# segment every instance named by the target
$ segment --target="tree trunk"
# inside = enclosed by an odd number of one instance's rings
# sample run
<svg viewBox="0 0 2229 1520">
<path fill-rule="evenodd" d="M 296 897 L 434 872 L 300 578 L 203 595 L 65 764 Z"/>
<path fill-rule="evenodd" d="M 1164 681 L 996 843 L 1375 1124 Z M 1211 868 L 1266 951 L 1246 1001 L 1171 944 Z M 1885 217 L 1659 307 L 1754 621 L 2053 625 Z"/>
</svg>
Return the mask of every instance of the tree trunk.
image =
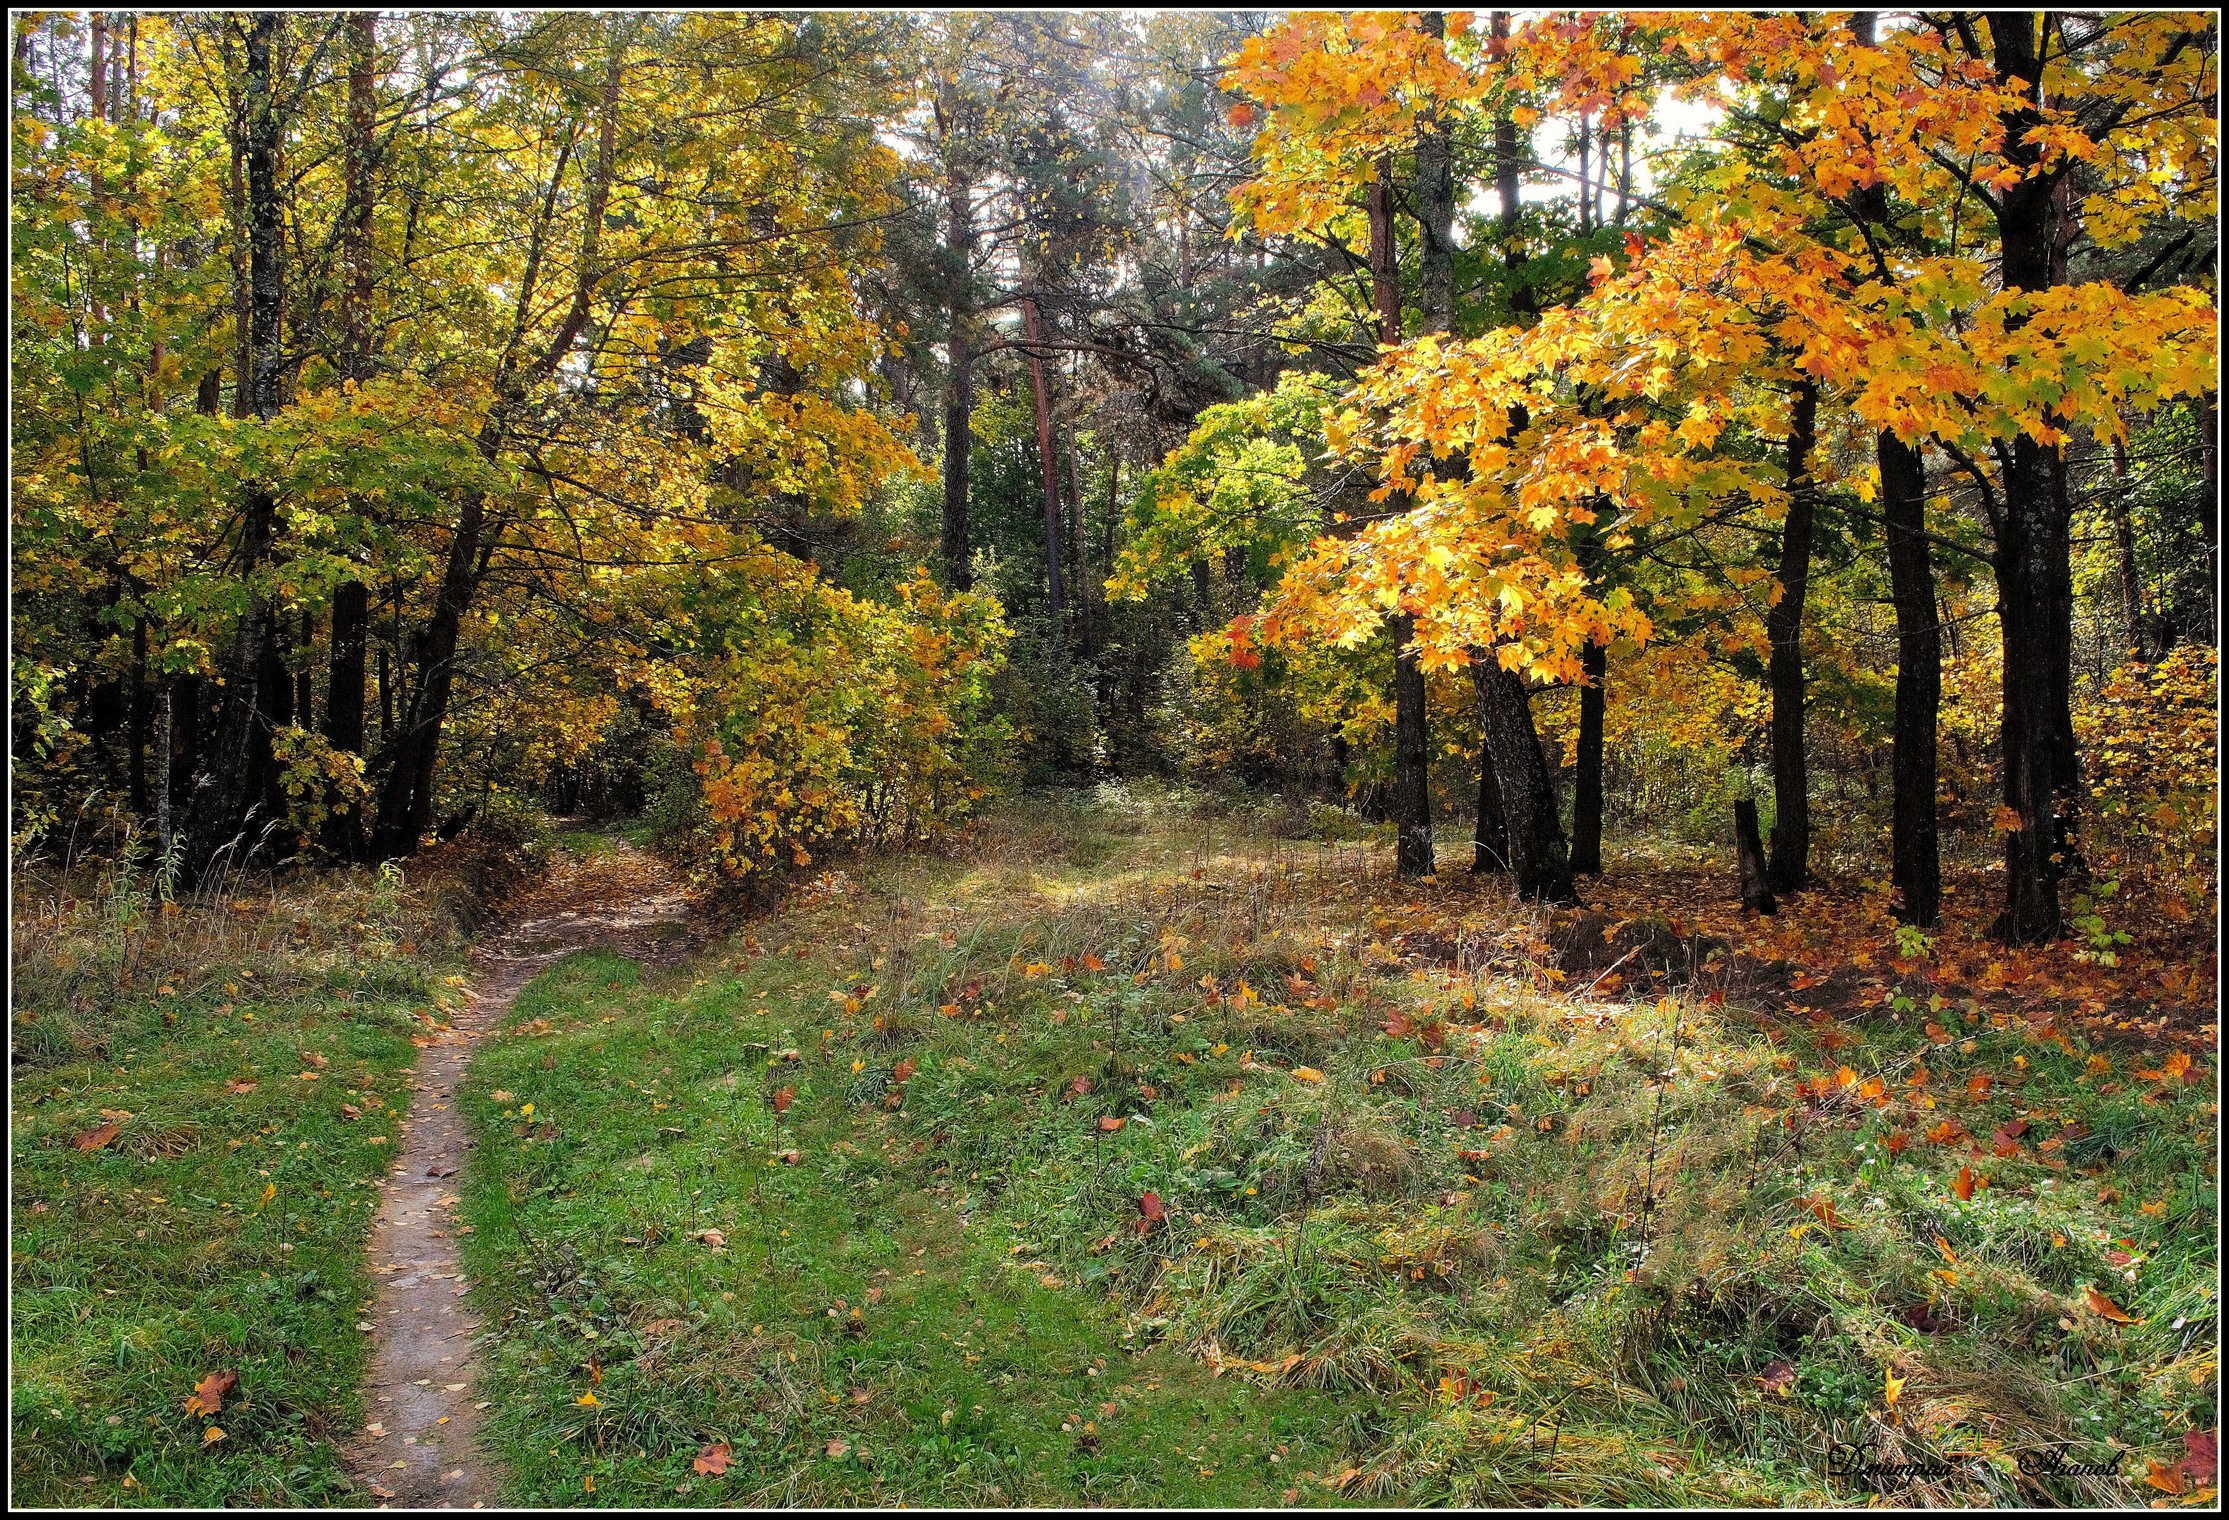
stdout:
<svg viewBox="0 0 2229 1520">
<path fill-rule="evenodd" d="M 948 370 L 944 409 L 942 526 L 940 547 L 948 584 L 957 591 L 972 587 L 969 487 L 974 366 L 972 272 L 975 237 L 970 189 L 964 176 L 956 165 L 948 170 L 946 252 L 951 262 L 947 294 L 949 314 Z"/>
<path fill-rule="evenodd" d="M 2005 838 L 2006 904 L 1992 932 L 2010 943 L 2036 944 L 2055 938 L 2063 928 L 2057 888 L 2072 855 L 2077 769 L 2071 719 L 2071 528 L 2062 450 L 2025 436 L 2014 438 L 2003 477 L 2003 506 L 1995 555 L 2004 650 L 2001 737 L 2004 804 L 2014 817 Z M 1997 209 L 2003 285 L 2007 290 L 2040 291 L 2064 279 L 2057 194 L 2063 167 L 2055 174 L 2032 173 L 2000 194 Z M 2003 117 L 2010 161 L 2031 172 L 2040 161 L 2040 149 L 2025 136 L 2042 122 L 2042 58 L 2051 19 L 2044 17 L 2042 35 L 2033 14 L 1995 12 L 1987 17 L 1998 81 L 2019 90 L 2025 104 Z"/>
<path fill-rule="evenodd" d="M 1484 699 L 1480 694 L 1481 735 L 1478 794 L 1474 824 L 1474 855 L 1471 871 L 1481 874 L 1508 870 L 1509 846 L 1500 785 L 1494 769 L 1491 744 L 1485 736 Z M 1492 657 L 1484 651 L 1473 651 L 1474 660 Z"/>
<path fill-rule="evenodd" d="M 374 188 L 372 180 L 376 13 L 364 12 L 349 16 L 348 101 L 344 150 L 343 260 L 346 279 L 341 302 L 341 378 L 361 385 L 373 375 L 373 348 L 369 321 L 374 278 L 373 247 Z M 324 735 L 336 749 L 363 755 L 366 735 L 365 660 L 370 604 L 368 584 L 354 579 L 340 583 L 334 592 L 330 638 Z M 336 800 L 324 826 L 324 847 L 346 860 L 360 857 L 365 843 L 363 821 L 357 809 Z"/>
<path fill-rule="evenodd" d="M 167 678 L 163 681 L 155 712 L 155 751 L 156 765 L 154 805 L 157 847 L 167 881 L 167 866 L 173 840 L 172 817 L 174 719 L 172 682 Z"/>
<path fill-rule="evenodd" d="M 1894 710 L 1892 886 L 1900 902 L 1896 915 L 1905 922 L 1927 929 L 1939 922 L 1940 874 L 1936 803 L 1937 727 L 1940 698 L 1941 637 L 1929 544 L 1925 534 L 1925 474 L 1920 453 L 1885 430 L 1877 437 L 1880 497 L 1898 638 L 1898 660 Z"/>
<path fill-rule="evenodd" d="M 283 130 L 275 96 L 273 51 L 285 17 L 261 12 L 249 24 L 245 53 L 246 71 L 236 157 L 244 172 L 249 251 L 241 373 L 237 389 L 248 413 L 268 422 L 278 411 L 279 321 L 283 293 L 282 220 L 275 161 Z M 226 668 L 222 703 L 208 755 L 209 770 L 195 785 L 189 832 L 192 869 L 198 880 L 262 805 L 273 774 L 269 715 L 285 697 L 267 688 L 279 639 L 276 607 L 259 592 L 240 620 Z M 259 483 L 248 486 L 235 562 L 243 579 L 250 581 L 272 556 L 277 530 L 276 502 L 270 490 Z M 283 687 L 283 665 L 276 672 Z"/>
<path fill-rule="evenodd" d="M 1405 610 L 1388 620 L 1395 647 L 1395 772 L 1390 802 L 1397 831 L 1396 869 L 1404 876 L 1429 875 L 1434 868 L 1428 768 L 1429 738 L 1424 677 L 1414 645 L 1414 616 Z M 1380 155 L 1367 197 L 1372 287 L 1381 345 L 1394 346 L 1402 340 L 1390 158 Z"/>
<path fill-rule="evenodd" d="M 2113 482 L 2108 491 L 2108 510 L 2115 540 L 2119 586 L 2126 632 L 2122 656 L 2143 661 L 2153 657 L 2147 636 L 2147 625 L 2131 515 L 2128 503 L 2128 460 L 2125 440 L 2117 440 L 2112 444 Z"/>
<path fill-rule="evenodd" d="M 90 112 L 92 119 L 105 120 L 108 115 L 109 83 L 108 58 L 108 31 L 105 12 L 92 13 L 90 24 L 90 49 L 89 70 Z"/>
<path fill-rule="evenodd" d="M 132 678 L 129 691 L 128 734 L 129 749 L 128 780 L 130 804 L 134 814 L 143 819 L 149 811 L 150 800 L 146 761 L 152 726 L 152 715 L 147 675 L 149 629 L 146 617 L 139 617 L 134 622 Z"/>
<path fill-rule="evenodd" d="M 1735 842 L 1743 910 L 1766 914 L 1776 913 L 1777 903 L 1770 885 L 1770 874 L 1759 832 L 1758 815 L 1754 799 L 1738 799 L 1733 806 Z"/>
<path fill-rule="evenodd" d="M 432 825 L 440 742 L 451 694 L 462 629 L 500 523 L 490 526 L 484 496 L 476 491 L 466 496 L 454 527 L 442 581 L 429 617 L 412 641 L 417 675 L 393 747 L 394 760 L 381 796 L 372 839 L 372 858 L 386 860 L 412 853 Z M 530 365 L 513 366 L 531 309 L 534 281 L 531 274 L 549 223 L 537 223 L 518 302 L 513 347 L 499 365 L 495 401 L 474 443 L 490 463 L 500 457 L 515 410 L 524 405 L 532 385 L 546 379 L 571 352 L 589 321 L 593 294 L 602 277 L 601 244 L 615 162 L 619 103 L 626 46 L 635 22 L 623 17 L 616 20 L 601 93 L 597 155 L 581 204 L 581 238 L 570 305 L 548 344 Z M 558 180 L 554 178 L 544 204 L 544 218 L 554 213 Z"/>
<path fill-rule="evenodd" d="M 1402 611 L 1388 621 L 1396 646 L 1395 696 L 1396 706 L 1393 813 L 1397 828 L 1396 868 L 1404 876 L 1431 875 L 1435 867 L 1429 795 L 1425 680 L 1419 661 L 1406 650 L 1416 634 L 1413 615 Z"/>
<path fill-rule="evenodd" d="M 1064 629 L 1062 510 L 1048 386 L 1042 347 L 1043 333 L 1040 310 L 1034 294 L 1025 294 L 1022 300 L 1026 340 L 1030 344 L 1029 359 L 1045 533 L 1045 557 L 1049 608 L 1056 629 Z"/>
<path fill-rule="evenodd" d="M 1779 596 L 1767 615 L 1775 817 L 1771 843 L 1769 880 L 1778 893 L 1794 892 L 1807 884 L 1810 834 L 1805 746 L 1805 680 L 1801 644 L 1816 505 L 1808 471 L 1816 434 L 1817 386 L 1807 378 L 1795 386 L 1787 450 L 1786 480 L 1790 498 L 1783 530 L 1777 577 Z"/>
<path fill-rule="evenodd" d="M 1604 721 L 1606 697 L 1607 649 L 1589 642 L 1581 651 L 1581 663 L 1586 682 L 1580 689 L 1571 855 L 1573 874 L 1599 875 L 1602 869 L 1601 847 L 1603 816 Z"/>
<path fill-rule="evenodd" d="M 1523 679 L 1492 658 L 1472 664 L 1493 770 L 1500 786 L 1509 864 L 1520 897 L 1557 904 L 1577 903 L 1568 844 L 1561 825 L 1553 788 L 1533 720 Z"/>
</svg>

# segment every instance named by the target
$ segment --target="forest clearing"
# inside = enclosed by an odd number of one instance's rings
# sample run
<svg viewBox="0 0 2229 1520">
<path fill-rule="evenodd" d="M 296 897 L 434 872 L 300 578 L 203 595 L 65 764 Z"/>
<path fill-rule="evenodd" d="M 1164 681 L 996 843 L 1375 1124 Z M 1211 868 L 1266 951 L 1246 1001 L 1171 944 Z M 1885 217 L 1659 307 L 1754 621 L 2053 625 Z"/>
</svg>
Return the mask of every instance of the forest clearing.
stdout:
<svg viewBox="0 0 2229 1520">
<path fill-rule="evenodd" d="M 2218 18 L 2210 12 L 420 12 L 14 12 L 11 99 L 11 1501 L 66 1507 L 2210 1507 L 2219 1500 Z"/>
</svg>

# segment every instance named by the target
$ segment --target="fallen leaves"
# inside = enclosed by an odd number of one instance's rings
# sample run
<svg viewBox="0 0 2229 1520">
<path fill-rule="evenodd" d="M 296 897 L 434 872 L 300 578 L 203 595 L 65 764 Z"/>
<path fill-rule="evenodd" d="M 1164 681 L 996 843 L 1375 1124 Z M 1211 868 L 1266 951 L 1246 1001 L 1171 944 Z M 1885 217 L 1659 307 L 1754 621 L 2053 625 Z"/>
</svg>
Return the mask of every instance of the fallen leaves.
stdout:
<svg viewBox="0 0 2229 1520">
<path fill-rule="evenodd" d="M 705 1444 L 694 1457 L 692 1464 L 693 1471 L 699 1475 L 718 1476 L 726 1473 L 731 1459 L 731 1448 L 725 1441 Z"/>
<path fill-rule="evenodd" d="M 120 1126 L 112 1121 L 88 1129 L 78 1134 L 74 1140 L 75 1148 L 81 1152 L 90 1152 L 105 1147 L 115 1139 L 120 1131 Z"/>
<path fill-rule="evenodd" d="M 2129 1314 L 2095 1286 L 2085 1288 L 2084 1301 L 2091 1312 L 2113 1323 L 2127 1325 L 2141 1324 L 2139 1319 Z"/>
<path fill-rule="evenodd" d="M 185 1400 L 184 1407 L 188 1414 L 200 1417 L 212 1417 L 221 1412 L 224 1397 L 238 1384 L 238 1373 L 228 1370 L 210 1373 L 204 1376 Z"/>
<path fill-rule="evenodd" d="M 1847 1230 L 1853 1228 L 1851 1222 L 1839 1215 L 1832 1201 L 1822 1196 L 1814 1196 L 1802 1200 L 1802 1206 L 1814 1215 L 1830 1230 Z"/>
<path fill-rule="evenodd" d="M 1793 1363 L 1783 1358 L 1770 1363 L 1756 1379 L 1761 1388 L 1768 1393 L 1786 1397 L 1796 1382 L 1796 1370 Z"/>
</svg>

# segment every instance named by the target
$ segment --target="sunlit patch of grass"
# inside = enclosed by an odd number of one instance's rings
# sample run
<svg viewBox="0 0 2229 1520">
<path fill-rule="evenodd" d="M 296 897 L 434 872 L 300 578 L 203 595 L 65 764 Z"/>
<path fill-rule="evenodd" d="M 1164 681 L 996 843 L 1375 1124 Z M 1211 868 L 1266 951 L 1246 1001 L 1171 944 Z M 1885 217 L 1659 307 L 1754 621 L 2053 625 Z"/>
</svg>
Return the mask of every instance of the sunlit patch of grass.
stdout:
<svg viewBox="0 0 2229 1520">
<path fill-rule="evenodd" d="M 994 812 L 964 848 L 829 879 L 729 945 L 725 967 L 637 988 L 616 963 L 582 962 L 537 986 L 520 1014 L 548 1025 L 489 1052 L 476 1075 L 475 1121 L 493 1138 L 474 1184 L 476 1273 L 510 1323 L 498 1430 L 527 1500 L 570 1496 L 586 1478 L 633 1501 L 1180 1502 L 1401 1502 L 1738 1504 L 1860 1502 L 1872 1491 L 1829 1470 L 1836 1443 L 1948 1468 L 1903 1493 L 1940 1504 L 2132 1501 L 2150 1457 L 2174 1458 L 2216 1390 L 2212 1113 L 2203 1072 L 2139 1078 L 2140 1059 L 1967 1005 L 1791 1022 L 1706 979 L 1671 996 L 1576 995 L 1526 958 L 1545 921 L 1491 881 L 1396 882 L 1364 847 L 1281 837 L 1246 819 L 1088 796 Z M 606 1425 L 578 1396 L 652 1349 L 643 1327 L 676 1319 L 680 1336 L 755 1347 L 779 1334 L 797 1387 L 752 1374 L 725 1390 L 649 1368 L 666 1424 Z M 773 1429 L 716 1484 L 689 1471 L 690 1443 Z M 1247 1469 L 1196 1455 L 1267 1429 L 1287 1447 Z M 2058 1446 L 2113 1477 L 2024 1475 L 2020 1455 Z M 1101 1421 L 1087 1392 L 1118 1376 L 1137 1392 Z M 554 1136 L 516 1134 L 525 1101 L 559 1115 Z M 555 1290 L 547 1256 L 577 1253 L 577 1285 Z M 2096 1285 L 2135 1323 L 2114 1323 L 2084 1299 Z"/>
<path fill-rule="evenodd" d="M 337 1454 L 356 1422 L 367 1338 L 357 1324 L 371 1289 L 363 1245 L 397 1138 L 417 1033 L 452 1000 L 453 915 L 396 880 L 358 872 L 247 885 L 241 880 L 165 911 L 151 882 L 115 867 L 88 890 L 19 876 L 15 906 L 15 1065 L 11 1094 L 11 1437 L 15 1499 L 35 1505 L 277 1505 L 343 1501 L 354 1491 Z M 238 1374 L 214 1417 L 195 1417 L 184 1402 L 206 1375 Z"/>
</svg>

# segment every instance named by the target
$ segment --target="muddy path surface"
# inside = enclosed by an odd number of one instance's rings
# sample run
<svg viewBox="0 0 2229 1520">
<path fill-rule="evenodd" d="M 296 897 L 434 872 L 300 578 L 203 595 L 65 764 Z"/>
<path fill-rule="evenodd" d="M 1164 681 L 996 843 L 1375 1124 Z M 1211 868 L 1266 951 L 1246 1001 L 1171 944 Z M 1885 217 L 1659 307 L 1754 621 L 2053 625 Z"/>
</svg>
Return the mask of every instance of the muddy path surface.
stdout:
<svg viewBox="0 0 2229 1520">
<path fill-rule="evenodd" d="M 472 954 L 470 995 L 452 1024 L 423 1038 L 397 1165 L 386 1181 L 369 1251 L 378 1292 L 368 1316 L 374 1346 L 364 1392 L 365 1426 L 349 1447 L 349 1463 L 376 1503 L 407 1508 L 480 1508 L 500 1505 L 501 1474 L 475 1443 L 485 1403 L 477 1397 L 477 1355 L 485 1328 L 469 1308 L 456 1237 L 457 1192 L 471 1143 L 455 1100 L 478 1039 L 499 1026 L 523 987 L 540 971 L 578 950 L 606 950 L 652 964 L 682 959 L 705 931 L 679 881 L 654 856 L 616 840 L 601 853 L 560 858 L 533 888 L 512 901 Z"/>
</svg>

